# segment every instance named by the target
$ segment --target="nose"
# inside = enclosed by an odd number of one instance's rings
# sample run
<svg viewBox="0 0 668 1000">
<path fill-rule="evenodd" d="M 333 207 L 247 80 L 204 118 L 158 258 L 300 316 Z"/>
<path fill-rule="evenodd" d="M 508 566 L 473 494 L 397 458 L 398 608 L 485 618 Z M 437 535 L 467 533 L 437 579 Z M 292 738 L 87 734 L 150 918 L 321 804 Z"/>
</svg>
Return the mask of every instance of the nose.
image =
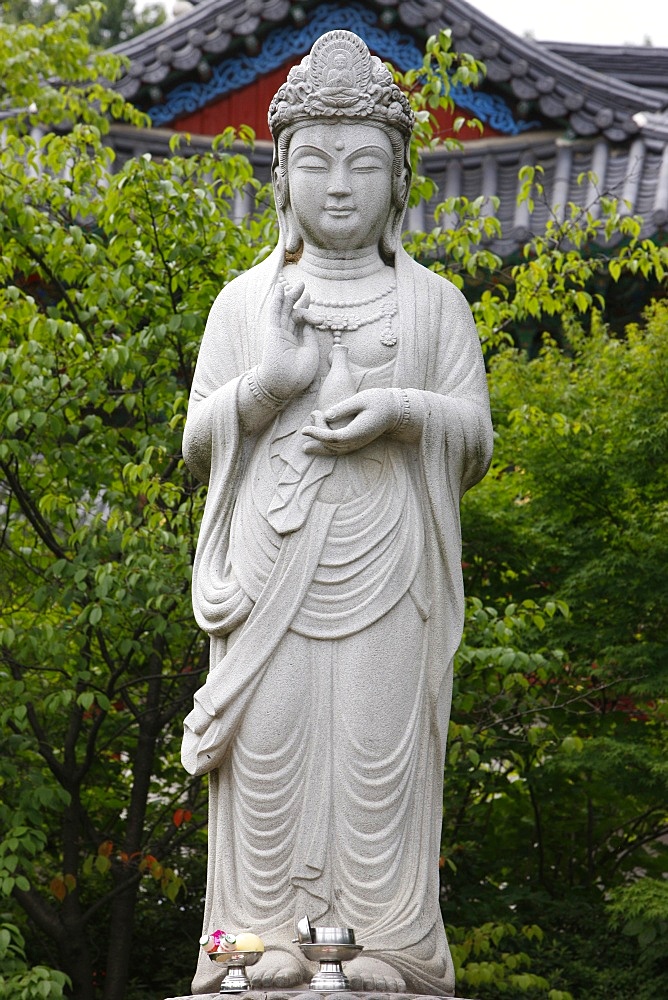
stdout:
<svg viewBox="0 0 668 1000">
<path fill-rule="evenodd" d="M 350 181 L 345 168 L 343 165 L 336 165 L 330 174 L 327 191 L 328 195 L 335 197 L 342 197 L 349 196 L 352 192 Z"/>
</svg>

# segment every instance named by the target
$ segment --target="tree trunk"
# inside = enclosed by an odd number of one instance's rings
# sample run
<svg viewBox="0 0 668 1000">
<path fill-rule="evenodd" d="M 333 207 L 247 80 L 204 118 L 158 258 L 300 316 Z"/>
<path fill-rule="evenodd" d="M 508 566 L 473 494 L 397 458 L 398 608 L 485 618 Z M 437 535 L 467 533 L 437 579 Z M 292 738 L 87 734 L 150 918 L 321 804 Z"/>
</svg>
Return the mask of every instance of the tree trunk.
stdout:
<svg viewBox="0 0 668 1000">
<path fill-rule="evenodd" d="M 149 661 L 149 669 L 155 678 L 148 683 L 147 695 L 134 762 L 132 791 L 126 826 L 126 835 L 123 849 L 129 858 L 143 849 L 143 830 L 148 796 L 152 777 L 157 738 L 161 727 L 160 706 L 162 687 L 159 676 L 162 665 L 162 639 L 156 639 L 153 653 Z M 134 917 L 139 883 L 136 878 L 135 869 L 127 864 L 114 865 L 115 890 L 119 890 L 123 884 L 127 882 L 127 890 L 118 892 L 112 900 L 110 918 L 104 1000 L 124 1000 L 128 982 L 131 947 L 134 928 Z"/>
<path fill-rule="evenodd" d="M 26 892 L 17 889 L 13 894 L 27 915 L 42 933 L 52 939 L 57 947 L 61 969 L 72 979 L 72 1000 L 94 1000 L 93 971 L 92 957 L 89 944 L 87 929 L 71 900 L 67 912 L 64 903 L 59 913 L 36 890 L 32 889 Z"/>
<path fill-rule="evenodd" d="M 63 969 L 72 981 L 72 1000 L 95 1000 L 94 973 L 92 959 L 85 927 L 79 923 L 78 927 L 68 927 L 66 936 L 59 949 Z"/>
<path fill-rule="evenodd" d="M 134 930 L 134 914 L 139 883 L 131 869 L 125 872 L 119 872 L 115 888 L 120 888 L 124 881 L 128 883 L 126 890 L 121 892 L 112 900 L 109 922 L 109 932 L 104 989 L 104 1000 L 124 1000 L 128 984 L 132 941 Z"/>
</svg>

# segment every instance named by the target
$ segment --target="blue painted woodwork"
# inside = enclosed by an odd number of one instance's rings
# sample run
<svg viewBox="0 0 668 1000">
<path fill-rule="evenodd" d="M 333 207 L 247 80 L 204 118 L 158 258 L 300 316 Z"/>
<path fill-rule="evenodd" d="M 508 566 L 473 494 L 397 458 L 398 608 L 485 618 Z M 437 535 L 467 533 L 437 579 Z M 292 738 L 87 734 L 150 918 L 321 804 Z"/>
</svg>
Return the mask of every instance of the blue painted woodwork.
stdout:
<svg viewBox="0 0 668 1000">
<path fill-rule="evenodd" d="M 236 54 L 213 68 L 212 78 L 205 82 L 191 82 L 179 85 L 171 91 L 164 103 L 150 108 L 148 112 L 154 126 L 166 125 L 183 115 L 193 113 L 218 98 L 250 84 L 259 77 L 276 69 L 288 60 L 307 53 L 316 39 L 325 31 L 344 27 L 358 34 L 374 52 L 403 71 L 420 66 L 423 56 L 414 39 L 409 35 L 396 29 L 384 30 L 377 25 L 377 14 L 357 2 L 344 5 L 327 3 L 316 8 L 308 23 L 300 27 L 292 25 L 272 30 L 263 41 L 261 51 L 256 55 Z M 452 88 L 451 94 L 457 106 L 470 112 L 482 122 L 504 134 L 515 135 L 539 126 L 539 122 L 515 121 L 509 107 L 501 97 L 458 85 Z"/>
</svg>

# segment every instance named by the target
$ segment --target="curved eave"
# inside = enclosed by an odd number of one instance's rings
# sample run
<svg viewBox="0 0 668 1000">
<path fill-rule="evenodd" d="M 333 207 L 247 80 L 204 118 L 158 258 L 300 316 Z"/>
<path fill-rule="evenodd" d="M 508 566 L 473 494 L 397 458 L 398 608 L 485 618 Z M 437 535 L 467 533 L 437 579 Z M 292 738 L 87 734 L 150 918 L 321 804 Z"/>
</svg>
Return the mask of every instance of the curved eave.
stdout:
<svg viewBox="0 0 668 1000">
<path fill-rule="evenodd" d="M 130 59 L 130 67 L 114 87 L 131 101 L 142 88 L 162 84 L 171 77 L 181 78 L 192 73 L 203 62 L 218 61 L 237 46 L 288 20 L 291 7 L 297 6 L 286 0 L 202 0 L 191 11 L 115 47 L 111 51 Z"/>
<path fill-rule="evenodd" d="M 446 8 L 453 23 L 453 35 L 458 47 L 469 52 L 486 63 L 489 81 L 509 87 L 517 99 L 535 103 L 547 119 L 567 120 L 571 130 L 576 136 L 589 137 L 604 135 L 613 142 L 619 142 L 637 133 L 638 129 L 633 116 L 640 111 L 659 112 L 668 105 L 668 95 L 658 91 L 644 89 L 576 64 L 556 53 L 545 49 L 530 39 L 520 38 L 476 10 L 463 0 L 449 0 L 438 5 Z"/>
<path fill-rule="evenodd" d="M 664 92 L 668 102 L 668 48 L 661 48 L 650 46 L 597 45 L 548 41 L 539 41 L 540 47 L 579 65 L 584 66 L 594 71 L 626 82 L 636 87 L 652 89 Z"/>
<path fill-rule="evenodd" d="M 510 91 L 516 99 L 536 107 L 547 120 L 566 122 L 575 136 L 604 135 L 613 142 L 621 142 L 639 131 L 633 116 L 640 111 L 657 113 L 668 107 L 668 94 L 640 87 L 579 64 L 531 40 L 518 37 L 463 0 L 383 0 L 375 0 L 367 6 L 395 18 L 395 25 L 426 36 L 450 25 L 457 46 L 485 62 L 490 82 Z M 240 44 L 255 45 L 268 30 L 318 6 L 311 0 L 297 4 L 284 0 L 201 0 L 186 14 L 119 46 L 114 51 L 129 58 L 132 65 L 116 87 L 130 100 L 144 87 L 158 85 L 171 78 L 195 73 L 204 62 L 217 61 Z"/>
</svg>

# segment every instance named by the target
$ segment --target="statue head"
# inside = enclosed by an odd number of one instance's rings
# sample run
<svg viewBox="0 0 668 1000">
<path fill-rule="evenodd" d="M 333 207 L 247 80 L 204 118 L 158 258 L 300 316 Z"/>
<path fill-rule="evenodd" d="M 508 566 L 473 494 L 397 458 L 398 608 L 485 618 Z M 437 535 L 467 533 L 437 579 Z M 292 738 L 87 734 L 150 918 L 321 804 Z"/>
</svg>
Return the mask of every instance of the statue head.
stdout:
<svg viewBox="0 0 668 1000">
<path fill-rule="evenodd" d="M 273 180 L 279 221 L 287 255 L 297 254 L 308 231 L 309 197 L 300 194 L 294 185 L 291 199 L 290 169 L 321 174 L 320 185 L 330 185 L 332 173 L 355 160 L 355 183 L 359 190 L 358 204 L 364 207 L 363 218 L 354 212 L 356 224 L 355 238 L 359 241 L 371 236 L 377 239 L 383 258 L 392 258 L 398 246 L 410 185 L 409 146 L 414 120 L 408 101 L 378 57 L 372 57 L 366 45 L 356 34 L 338 29 L 321 36 L 299 66 L 290 69 L 288 77 L 271 102 L 268 121 L 274 140 Z M 352 229 L 346 238 L 345 197 L 337 179 L 332 199 L 341 198 L 340 211 L 334 206 L 329 214 L 338 225 L 319 231 L 320 240 L 333 239 L 331 249 L 340 249 L 335 243 L 353 239 Z M 314 176 L 312 190 L 316 190 L 318 179 Z M 297 198 L 306 199 L 301 210 Z M 298 149 L 300 167 L 295 166 Z M 360 180 L 365 172 L 368 180 Z"/>
</svg>

